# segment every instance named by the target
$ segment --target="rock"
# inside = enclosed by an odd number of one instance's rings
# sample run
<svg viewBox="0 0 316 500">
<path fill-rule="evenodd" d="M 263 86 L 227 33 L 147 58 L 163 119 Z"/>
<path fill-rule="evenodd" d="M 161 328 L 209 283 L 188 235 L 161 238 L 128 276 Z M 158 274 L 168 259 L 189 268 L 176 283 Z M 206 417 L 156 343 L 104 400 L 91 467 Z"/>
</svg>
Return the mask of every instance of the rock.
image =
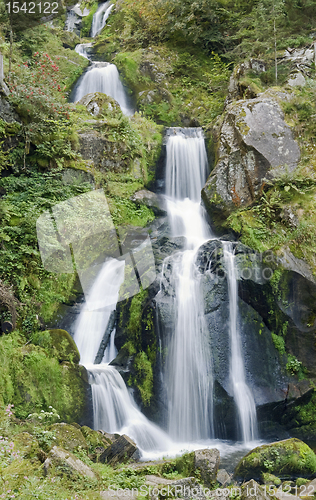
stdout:
<svg viewBox="0 0 316 500">
<path fill-rule="evenodd" d="M 124 462 L 128 460 L 133 454 L 137 448 L 136 444 L 126 435 L 122 435 L 111 445 L 101 454 L 99 459 L 101 463 L 107 463 L 111 465 L 114 465 L 119 462 Z"/>
<path fill-rule="evenodd" d="M 50 426 L 49 430 L 55 432 L 56 440 L 56 445 L 65 449 L 69 451 L 73 451 L 79 448 L 86 450 L 88 449 L 87 443 L 81 431 L 75 427 L 69 424 L 63 423 L 57 423 Z"/>
<path fill-rule="evenodd" d="M 11 333 L 12 329 L 13 331 L 13 326 L 12 322 L 8 321 L 2 321 L 1 324 L 1 331 L 6 334 Z"/>
<path fill-rule="evenodd" d="M 241 499 L 244 500 L 271 500 L 272 497 L 268 494 L 266 493 L 265 489 L 260 486 L 256 481 L 253 479 L 243 485 L 242 488 L 242 492 Z"/>
<path fill-rule="evenodd" d="M 217 473 L 216 479 L 218 483 L 222 486 L 225 486 L 230 484 L 231 480 L 231 475 L 224 469 L 219 469 Z"/>
<path fill-rule="evenodd" d="M 12 123 L 16 122 L 21 123 L 21 121 L 18 115 L 13 108 L 9 103 L 4 97 L 0 95 L 0 118 L 4 121 L 8 123 Z"/>
<path fill-rule="evenodd" d="M 95 92 L 93 93 L 89 93 L 82 97 L 78 104 L 84 105 L 89 113 L 96 117 L 103 118 L 101 117 L 113 116 L 113 111 L 115 114 L 122 115 L 121 109 L 118 103 L 111 97 L 99 92 Z"/>
<path fill-rule="evenodd" d="M 28 458 L 32 458 L 36 457 L 39 451 L 39 444 L 34 436 L 27 432 L 22 432 L 14 436 L 14 448 L 19 450 L 22 456 Z"/>
<path fill-rule="evenodd" d="M 250 451 L 246 456 L 242 458 L 235 470 L 234 475 L 235 479 L 248 480 L 251 478 L 260 479 L 262 472 L 268 472 L 280 477 L 310 476 L 316 472 L 316 456 L 307 444 L 295 438 L 289 439 L 260 446 Z"/>
<path fill-rule="evenodd" d="M 51 468 L 54 474 L 59 471 L 71 477 L 78 474 L 90 477 L 90 478 L 95 479 L 95 475 L 91 468 L 85 464 L 73 454 L 58 446 L 54 446 L 50 452 L 48 457 L 45 461 L 43 466 L 44 468 L 45 474 L 49 474 Z"/>
<path fill-rule="evenodd" d="M 119 435 L 111 434 L 106 432 L 102 430 L 98 430 L 97 432 L 104 436 L 107 441 L 111 444 L 119 437 Z"/>
<path fill-rule="evenodd" d="M 50 335 L 53 347 L 57 350 L 57 358 L 59 362 L 68 361 L 78 364 L 80 360 L 80 355 L 77 347 L 73 339 L 70 334 L 66 331 L 61 329 L 52 329 L 48 331 Z"/>
<path fill-rule="evenodd" d="M 281 486 L 281 479 L 274 475 L 269 473 L 263 473 L 262 476 L 262 482 L 267 485 Z"/>
<path fill-rule="evenodd" d="M 235 102 L 229 105 L 220 125 L 216 131 L 214 140 L 217 144 L 217 162 L 202 191 L 202 196 L 208 210 L 215 225 L 220 227 L 230 213 L 237 208 L 247 206 L 260 197 L 267 179 L 272 181 L 275 176 L 288 170 L 293 172 L 300 158 L 299 146 L 293 138 L 291 128 L 284 122 L 283 114 L 279 105 L 276 101 L 270 98 L 261 97 L 259 98 Z"/>
<path fill-rule="evenodd" d="M 98 461 L 99 457 L 112 442 L 99 432 L 91 429 L 86 426 L 81 427 L 81 432 L 83 435 L 88 446 L 89 454 L 90 459 L 94 461 Z"/>
<path fill-rule="evenodd" d="M 201 479 L 205 485 L 210 487 L 216 479 L 217 474 L 220 462 L 220 452 L 216 449 L 206 449 L 202 450 L 196 450 L 194 453 L 194 457 L 195 469 L 200 475 Z"/>
<path fill-rule="evenodd" d="M 144 205 L 152 209 L 156 215 L 160 215 L 165 213 L 165 210 L 162 209 L 163 201 L 164 201 L 162 197 L 146 189 L 141 190 L 136 192 L 129 198 L 134 202 L 139 205 Z"/>
<path fill-rule="evenodd" d="M 306 81 L 303 75 L 299 70 L 297 73 L 292 74 L 288 80 L 288 84 L 292 87 L 303 86 L 305 86 L 306 82 Z"/>
<path fill-rule="evenodd" d="M 60 38 L 64 48 L 75 49 L 75 46 L 80 43 L 80 39 L 78 35 L 74 32 L 66 31 L 65 30 L 61 33 Z"/>
</svg>

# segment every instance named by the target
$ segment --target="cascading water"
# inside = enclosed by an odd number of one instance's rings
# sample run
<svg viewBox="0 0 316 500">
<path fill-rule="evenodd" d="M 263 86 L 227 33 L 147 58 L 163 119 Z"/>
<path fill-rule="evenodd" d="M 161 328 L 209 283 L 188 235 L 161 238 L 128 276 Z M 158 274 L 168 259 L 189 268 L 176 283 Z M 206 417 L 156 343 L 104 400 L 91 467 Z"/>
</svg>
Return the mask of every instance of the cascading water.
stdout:
<svg viewBox="0 0 316 500">
<path fill-rule="evenodd" d="M 257 428 L 256 407 L 252 393 L 246 382 L 245 373 L 240 334 L 238 326 L 238 310 L 237 301 L 238 297 L 237 280 L 235 266 L 235 258 L 231 242 L 223 242 L 224 256 L 224 260 L 226 269 L 228 285 L 229 305 L 229 330 L 231 350 L 230 369 L 230 379 L 232 386 L 234 399 L 238 410 L 239 420 L 241 430 L 242 440 L 246 443 L 257 439 Z"/>
<path fill-rule="evenodd" d="M 110 4 L 110 2 L 109 1 L 100 5 L 95 13 L 93 17 L 91 31 L 90 35 L 93 38 L 103 29 L 114 5 L 115 4 Z"/>
<path fill-rule="evenodd" d="M 133 114 L 134 110 L 129 101 L 127 94 L 121 81 L 119 75 L 117 68 L 114 64 L 104 63 L 93 63 L 90 67 L 79 80 L 76 86 L 72 101 L 75 102 L 79 101 L 83 96 L 89 93 L 100 92 L 114 98 L 119 104 L 124 114 L 129 116 Z"/>
<path fill-rule="evenodd" d="M 124 261 L 109 259 L 102 267 L 87 296 L 76 324 L 74 338 L 81 356 L 81 363 L 85 365 L 88 371 L 92 392 L 94 429 L 102 429 L 108 432 L 125 434 L 134 439 L 143 455 L 151 451 L 164 451 L 170 448 L 171 442 L 166 434 L 157 426 L 151 422 L 141 413 L 129 392 L 121 376 L 116 369 L 108 364 L 116 355 L 114 340 L 115 330 L 112 333 L 101 364 L 93 364 L 112 312 L 116 307 L 119 296 L 120 287 L 124 279 L 124 271 L 125 265 Z"/>
<path fill-rule="evenodd" d="M 176 440 L 190 441 L 210 438 L 213 434 L 212 397 L 213 388 L 211 355 L 204 315 L 203 298 L 201 298 L 199 273 L 195 264 L 196 253 L 200 245 L 211 237 L 207 225 L 200 197 L 201 190 L 205 182 L 207 173 L 207 159 L 203 134 L 201 129 L 170 129 L 167 141 L 166 183 L 167 209 L 173 236 L 186 236 L 186 249 L 173 256 L 173 272 L 172 279 L 175 289 L 174 314 L 175 312 L 174 332 L 170 341 L 167 368 L 168 394 L 168 425 L 170 436 Z"/>
<path fill-rule="evenodd" d="M 92 47 L 92 43 L 86 43 L 82 44 L 77 44 L 75 48 L 75 50 L 78 54 L 87 59 L 90 60 L 90 55 L 87 49 L 91 48 Z"/>
</svg>

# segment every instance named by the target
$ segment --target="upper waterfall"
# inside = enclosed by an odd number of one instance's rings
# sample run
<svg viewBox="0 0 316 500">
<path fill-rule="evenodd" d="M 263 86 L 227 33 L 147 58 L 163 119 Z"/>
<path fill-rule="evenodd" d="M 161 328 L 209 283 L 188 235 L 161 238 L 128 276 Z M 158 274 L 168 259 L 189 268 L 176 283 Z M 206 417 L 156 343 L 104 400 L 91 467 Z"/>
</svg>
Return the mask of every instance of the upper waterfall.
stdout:
<svg viewBox="0 0 316 500">
<path fill-rule="evenodd" d="M 100 4 L 98 8 L 93 17 L 91 31 L 90 35 L 93 38 L 103 29 L 114 5 L 109 1 L 108 0 L 107 2 Z"/>
</svg>

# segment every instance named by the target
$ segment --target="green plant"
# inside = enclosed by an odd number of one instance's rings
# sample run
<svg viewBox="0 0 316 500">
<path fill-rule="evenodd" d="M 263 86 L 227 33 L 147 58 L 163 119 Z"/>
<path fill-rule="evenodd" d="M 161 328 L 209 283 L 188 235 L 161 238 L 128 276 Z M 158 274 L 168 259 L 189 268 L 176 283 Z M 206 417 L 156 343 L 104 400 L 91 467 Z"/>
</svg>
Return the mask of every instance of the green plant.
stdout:
<svg viewBox="0 0 316 500">
<path fill-rule="evenodd" d="M 299 361 L 298 361 L 296 357 L 292 355 L 288 355 L 288 361 L 286 365 L 286 369 L 292 374 L 294 375 L 298 374 L 298 373 L 302 367 L 302 363 Z"/>
</svg>

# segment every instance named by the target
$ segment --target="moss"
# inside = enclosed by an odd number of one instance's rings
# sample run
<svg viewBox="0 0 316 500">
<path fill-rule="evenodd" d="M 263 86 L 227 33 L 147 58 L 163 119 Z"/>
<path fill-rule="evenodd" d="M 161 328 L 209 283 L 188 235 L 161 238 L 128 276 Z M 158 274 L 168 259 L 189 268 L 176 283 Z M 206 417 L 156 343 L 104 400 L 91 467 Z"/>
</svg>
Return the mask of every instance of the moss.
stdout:
<svg viewBox="0 0 316 500">
<path fill-rule="evenodd" d="M 49 350 L 54 350 L 53 353 L 59 362 L 67 361 L 78 364 L 80 360 L 80 355 L 77 347 L 73 339 L 67 331 L 59 329 L 53 329 L 51 330 L 37 332 L 32 335 L 32 342 L 45 348 Z"/>
<path fill-rule="evenodd" d="M 135 385 L 138 390 L 140 394 L 141 400 L 144 406 L 149 406 L 152 398 L 153 392 L 153 372 L 152 365 L 147 356 L 145 352 L 141 351 L 135 357 L 133 364 L 133 370 L 135 374 L 132 381 L 133 385 Z"/>
<path fill-rule="evenodd" d="M 264 472 L 270 473 L 282 478 L 287 477 L 298 477 L 301 475 L 311 476 L 316 470 L 316 456 L 307 444 L 295 438 L 285 440 L 258 447 L 251 451 L 244 457 L 240 461 L 235 470 L 235 477 L 245 480 L 253 479 L 259 479 L 261 474 Z"/>
<path fill-rule="evenodd" d="M 69 451 L 73 451 L 79 448 L 84 450 L 88 450 L 88 446 L 86 441 L 81 431 L 75 427 L 71 425 L 64 423 L 56 423 L 49 427 L 49 430 L 55 434 L 55 438 L 54 445 L 60 446 L 62 448 Z"/>
<path fill-rule="evenodd" d="M 81 37 L 89 37 L 92 25 L 93 16 L 96 11 L 98 7 L 98 2 L 93 2 L 91 6 L 90 7 L 90 11 L 88 15 L 82 18 L 82 20 Z"/>
</svg>

